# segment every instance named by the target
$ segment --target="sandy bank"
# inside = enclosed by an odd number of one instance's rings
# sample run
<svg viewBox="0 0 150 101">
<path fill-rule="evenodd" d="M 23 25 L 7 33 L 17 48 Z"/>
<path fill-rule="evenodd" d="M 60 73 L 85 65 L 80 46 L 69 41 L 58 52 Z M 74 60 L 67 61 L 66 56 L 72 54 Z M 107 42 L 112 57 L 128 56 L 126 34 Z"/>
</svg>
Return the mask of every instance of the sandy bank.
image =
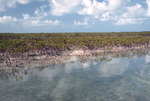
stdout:
<svg viewBox="0 0 150 101">
<path fill-rule="evenodd" d="M 1 68 L 12 67 L 22 67 L 22 66 L 34 64 L 39 63 L 48 63 L 50 64 L 63 61 L 71 56 L 90 56 L 98 54 L 115 53 L 120 52 L 137 51 L 144 50 L 148 50 L 150 46 L 144 45 L 139 45 L 141 46 L 127 47 L 119 46 L 111 47 L 107 47 L 96 49 L 88 50 L 90 49 L 82 48 L 74 48 L 74 50 L 67 51 L 69 50 L 63 51 L 54 51 L 56 52 L 48 51 L 36 51 L 25 53 L 20 53 L 13 55 L 15 54 L 4 53 L 0 53 L 0 66 Z"/>
</svg>

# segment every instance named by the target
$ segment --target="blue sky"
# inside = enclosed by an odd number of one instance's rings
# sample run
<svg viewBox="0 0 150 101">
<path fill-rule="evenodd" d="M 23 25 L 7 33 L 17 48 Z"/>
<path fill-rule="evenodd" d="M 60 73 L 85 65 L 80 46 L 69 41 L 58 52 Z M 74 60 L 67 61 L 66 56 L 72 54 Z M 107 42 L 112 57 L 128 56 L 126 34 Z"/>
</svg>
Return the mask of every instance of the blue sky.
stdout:
<svg viewBox="0 0 150 101">
<path fill-rule="evenodd" d="M 132 31 L 150 31 L 150 0 L 0 0 L 0 32 L 10 32 L 25 33 L 30 32 L 28 33 L 41 32 L 109 32 Z"/>
</svg>

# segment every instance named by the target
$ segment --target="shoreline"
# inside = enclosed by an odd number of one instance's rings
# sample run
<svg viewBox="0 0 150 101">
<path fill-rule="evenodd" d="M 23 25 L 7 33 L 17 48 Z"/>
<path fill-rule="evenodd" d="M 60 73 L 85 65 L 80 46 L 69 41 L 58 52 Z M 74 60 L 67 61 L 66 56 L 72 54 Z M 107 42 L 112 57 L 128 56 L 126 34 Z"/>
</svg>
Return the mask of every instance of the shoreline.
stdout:
<svg viewBox="0 0 150 101">
<path fill-rule="evenodd" d="M 95 49 L 90 50 L 87 48 L 77 48 L 77 47 L 72 50 L 58 51 L 54 51 L 52 52 L 51 50 L 43 51 L 38 51 L 38 50 L 30 52 L 14 54 L 10 54 L 6 52 L 4 53 L 0 53 L 0 68 L 7 68 L 20 67 L 24 67 L 26 64 L 27 66 L 29 65 L 41 63 L 43 63 L 41 62 L 51 64 L 56 63 L 62 61 L 63 61 L 68 58 L 72 56 L 90 56 L 102 54 L 113 53 L 125 52 L 136 51 L 148 51 L 150 46 L 150 45 L 141 45 L 139 46 L 126 47 L 122 46 L 107 47 Z"/>
</svg>

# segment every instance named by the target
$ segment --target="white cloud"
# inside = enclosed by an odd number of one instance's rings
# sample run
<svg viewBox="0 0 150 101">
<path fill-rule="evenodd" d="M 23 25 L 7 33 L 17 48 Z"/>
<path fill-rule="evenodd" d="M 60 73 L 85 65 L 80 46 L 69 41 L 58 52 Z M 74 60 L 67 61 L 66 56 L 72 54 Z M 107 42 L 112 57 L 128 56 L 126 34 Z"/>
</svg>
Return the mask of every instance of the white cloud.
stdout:
<svg viewBox="0 0 150 101">
<path fill-rule="evenodd" d="M 40 6 L 38 9 L 36 9 L 34 13 L 37 18 L 40 19 L 44 17 L 48 16 L 49 13 L 44 10 L 48 7 L 45 5 Z"/>
<path fill-rule="evenodd" d="M 62 16 L 63 14 L 72 13 L 77 13 L 81 15 L 98 15 L 102 13 L 107 11 L 112 10 L 118 9 L 127 5 L 130 1 L 131 0 L 105 0 L 101 2 L 100 2 L 97 0 L 72 0 L 70 3 L 70 0 L 50 0 L 51 14 L 57 16 Z"/>
<path fill-rule="evenodd" d="M 148 4 L 147 15 L 150 16 L 150 0 L 146 0 L 147 6 Z"/>
<path fill-rule="evenodd" d="M 46 24 L 50 25 L 48 24 L 53 25 L 60 25 L 61 23 L 61 21 L 55 20 L 54 21 L 50 20 L 44 20 L 44 22 L 43 20 L 44 24 Z"/>
<path fill-rule="evenodd" d="M 127 12 L 123 14 L 123 17 L 139 17 L 147 15 L 146 14 L 146 10 L 142 7 L 143 6 L 137 3 L 136 5 L 129 7 L 127 7 Z"/>
<path fill-rule="evenodd" d="M 78 21 L 74 21 L 74 25 L 89 25 L 89 21 L 88 23 L 89 19 L 90 18 L 85 18 L 83 22 Z"/>
<path fill-rule="evenodd" d="M 119 19 L 116 23 L 116 25 L 121 25 L 134 24 L 138 24 L 144 22 L 142 21 L 146 19 L 144 18 L 123 18 Z"/>
<path fill-rule="evenodd" d="M 43 5 L 41 6 L 34 11 L 34 16 L 30 16 L 29 14 L 22 14 L 23 18 L 22 20 L 23 26 L 27 27 L 36 26 L 49 26 L 54 25 L 52 26 L 60 25 L 62 22 L 56 19 L 57 20 L 51 20 L 46 18 L 51 14 L 47 11 L 46 10 L 48 6 L 44 5 Z"/>
<path fill-rule="evenodd" d="M 23 14 L 23 21 L 22 19 L 23 24 L 25 27 L 36 26 L 42 26 L 55 25 L 60 25 L 61 23 L 61 21 L 55 20 L 54 21 L 50 20 L 42 20 L 41 18 L 34 16 L 36 17 L 30 17 L 30 15 L 28 14 Z"/>
<path fill-rule="evenodd" d="M 7 16 L 2 16 L 4 17 L 0 17 L 0 23 L 5 24 L 14 24 L 21 21 L 22 20 L 15 18 L 17 17 Z"/>
<path fill-rule="evenodd" d="M 102 21 L 106 21 L 110 19 L 111 17 L 109 12 L 105 12 L 107 13 L 102 14 L 101 18 L 102 17 L 100 20 Z"/>
<path fill-rule="evenodd" d="M 144 19 L 145 18 L 149 16 L 150 16 L 150 0 L 146 0 L 147 6 L 148 4 L 148 9 L 145 8 L 145 7 L 138 3 L 135 4 L 131 2 L 131 0 L 104 0 L 100 1 L 96 0 L 72 0 L 70 3 L 70 0 L 47 0 L 49 1 L 43 0 L 0 0 L 0 12 L 3 11 L 4 11 L 8 8 L 11 8 L 16 7 L 16 4 L 27 4 L 34 1 L 44 1 L 48 2 L 50 6 L 46 5 L 43 5 L 36 9 L 35 8 L 34 15 L 32 17 L 27 14 L 23 14 L 23 16 L 22 21 L 25 25 L 30 23 L 32 25 L 40 26 L 48 24 L 58 25 L 62 22 L 57 20 L 44 19 L 51 15 L 56 16 L 62 16 L 65 14 L 76 14 L 84 16 L 86 16 L 86 18 L 82 21 L 74 21 L 74 25 L 83 25 L 87 26 L 90 25 L 91 22 L 95 20 L 104 21 L 110 21 L 114 24 L 119 25 L 133 24 L 142 23 Z M 13 19 L 15 18 L 9 18 L 7 15 L 8 19 L 6 20 L 11 19 L 12 22 L 14 22 Z M 46 10 L 50 8 L 50 11 L 46 11 Z M 89 17 L 90 19 L 90 20 L 88 19 Z"/>
<path fill-rule="evenodd" d="M 136 19 L 129 19 L 132 17 L 138 17 L 145 14 L 145 9 L 139 4 L 134 5 L 136 6 L 130 6 L 129 8 L 128 4 L 130 3 L 130 0 L 105 0 L 101 2 L 97 1 L 98 0 L 93 0 L 93 2 L 90 0 L 82 0 L 82 3 L 80 3 L 84 6 L 82 10 L 78 11 L 78 14 L 83 15 L 89 15 L 94 17 L 92 18 L 99 19 L 101 21 L 112 21 L 116 22 L 117 25 L 131 24 L 135 24 L 137 20 L 138 19 L 134 20 Z M 79 22 L 74 22 L 76 26 L 77 25 L 85 25 L 87 24 L 85 20 L 83 23 Z M 127 18 L 124 18 L 125 17 Z M 139 22 L 139 19 L 138 20 Z"/>
<path fill-rule="evenodd" d="M 111 10 L 115 10 L 123 7 L 127 5 L 128 2 L 130 2 L 130 0 L 108 0 L 108 9 Z"/>
<path fill-rule="evenodd" d="M 117 11 L 121 9 L 120 8 L 126 7 L 126 5 L 131 1 L 129 0 L 105 0 L 101 2 L 100 2 L 96 0 L 91 1 L 93 0 L 82 0 L 81 6 L 82 5 L 83 5 L 83 9 L 77 12 L 82 15 L 92 15 L 97 16 L 102 14 L 106 12 L 115 12 L 116 9 Z"/>
<path fill-rule="evenodd" d="M 139 24 L 143 22 L 143 21 L 147 19 L 146 16 L 146 9 L 143 8 L 142 5 L 141 5 L 137 3 L 135 3 L 137 4 L 129 7 L 125 7 L 128 9 L 124 12 L 123 13 L 122 15 L 117 15 L 117 19 L 115 19 L 116 23 L 116 25 L 120 25 L 135 24 Z"/>
<path fill-rule="evenodd" d="M 80 4 L 81 0 L 70 0 L 72 1 L 68 0 L 50 0 L 50 3 L 51 11 L 50 11 L 52 15 L 58 16 L 62 16 L 64 14 L 68 13 L 72 13 L 73 11 L 77 11 L 75 10 L 79 8 L 78 7 Z"/>
<path fill-rule="evenodd" d="M 94 11 L 92 10 L 94 10 L 92 5 L 92 1 L 90 0 L 82 0 L 81 4 L 86 7 L 82 9 L 84 10 L 79 11 L 78 13 L 83 15 L 88 14 L 86 15 L 91 15 Z"/>
<path fill-rule="evenodd" d="M 99 21 L 114 21 L 116 25 L 121 25 L 134 24 L 138 24 L 143 22 L 146 18 L 145 19 L 146 15 L 146 10 L 142 7 L 143 6 L 137 3 L 136 5 L 130 6 L 125 7 L 125 8 L 126 9 L 122 8 L 120 13 L 115 13 L 120 11 L 117 10 L 112 12 L 108 10 L 109 11 L 101 15 L 99 19 L 101 20 Z"/>
<path fill-rule="evenodd" d="M 29 20 L 30 18 L 29 14 L 24 14 L 22 15 L 24 20 Z"/>
<path fill-rule="evenodd" d="M 114 15 L 109 12 L 107 12 L 103 14 L 99 17 L 96 18 L 101 20 L 99 21 L 110 21 L 111 20 L 116 21 L 118 18 L 118 16 Z"/>
<path fill-rule="evenodd" d="M 103 1 L 104 2 L 99 2 L 95 0 L 93 0 L 93 2 L 90 0 L 82 0 L 81 4 L 85 7 L 81 10 L 77 12 L 79 13 L 77 14 L 84 15 L 96 15 L 102 12 L 102 11 L 106 11 L 107 9 L 106 3 Z"/>
<path fill-rule="evenodd" d="M 8 8 L 12 8 L 16 7 L 17 2 L 19 4 L 25 4 L 29 3 L 33 1 L 46 1 L 44 0 L 0 0 L 0 12 L 5 11 L 7 7 Z"/>
<path fill-rule="evenodd" d="M 30 15 L 28 14 L 23 14 L 22 16 L 24 17 L 21 19 L 19 19 L 15 17 L 10 16 L 6 16 L 0 17 L 0 23 L 3 24 L 10 24 L 15 25 L 19 23 L 19 24 L 25 26 L 23 27 L 27 27 L 42 26 L 49 26 L 49 25 L 53 26 L 60 25 L 62 22 L 58 20 L 54 20 L 44 19 L 46 20 L 39 19 L 36 17 L 30 17 Z"/>
<path fill-rule="evenodd" d="M 68 14 L 73 13 L 80 14 L 78 15 L 83 15 L 89 17 L 89 16 L 94 19 L 97 19 L 101 21 L 110 21 L 116 24 L 116 25 L 120 25 L 133 24 L 142 23 L 143 21 L 141 20 L 145 20 L 146 16 L 146 11 L 148 16 L 149 15 L 150 17 L 150 0 L 146 0 L 146 1 L 148 5 L 148 10 L 145 9 L 141 4 L 137 3 L 134 5 L 132 4 L 135 4 L 130 1 L 132 0 L 105 0 L 101 1 L 95 0 L 74 0 L 71 2 L 68 0 L 51 0 L 51 14 L 57 16 L 61 16 L 68 13 Z M 89 25 L 89 22 L 86 18 L 83 22 L 77 21 L 75 19 L 74 24 L 75 25 Z M 142 18 L 144 19 L 141 19 Z"/>
<path fill-rule="evenodd" d="M 5 1 L 4 0 L 0 0 L 0 12 L 5 11 Z"/>
<path fill-rule="evenodd" d="M 25 27 L 29 27 L 42 26 L 54 26 L 62 24 L 61 23 L 61 21 L 55 20 L 51 21 L 53 20 L 30 20 L 28 21 L 23 21 L 24 28 Z"/>
</svg>

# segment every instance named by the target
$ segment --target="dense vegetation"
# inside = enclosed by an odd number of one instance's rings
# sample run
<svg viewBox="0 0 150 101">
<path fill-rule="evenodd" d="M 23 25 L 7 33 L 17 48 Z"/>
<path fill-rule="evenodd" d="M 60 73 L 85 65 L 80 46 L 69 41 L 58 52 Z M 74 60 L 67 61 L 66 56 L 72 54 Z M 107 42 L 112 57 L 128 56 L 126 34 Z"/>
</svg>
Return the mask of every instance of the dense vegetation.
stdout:
<svg viewBox="0 0 150 101">
<path fill-rule="evenodd" d="M 71 50 L 74 46 L 82 48 L 94 49 L 103 47 L 107 47 L 120 46 L 130 47 L 134 46 L 143 45 L 150 42 L 150 32 L 120 32 L 116 33 L 33 33 L 24 34 L 20 33 L 14 34 L 16 33 L 1 33 L 0 36 L 0 52 L 8 52 L 12 53 L 21 52 L 28 52 L 34 50 Z"/>
</svg>

